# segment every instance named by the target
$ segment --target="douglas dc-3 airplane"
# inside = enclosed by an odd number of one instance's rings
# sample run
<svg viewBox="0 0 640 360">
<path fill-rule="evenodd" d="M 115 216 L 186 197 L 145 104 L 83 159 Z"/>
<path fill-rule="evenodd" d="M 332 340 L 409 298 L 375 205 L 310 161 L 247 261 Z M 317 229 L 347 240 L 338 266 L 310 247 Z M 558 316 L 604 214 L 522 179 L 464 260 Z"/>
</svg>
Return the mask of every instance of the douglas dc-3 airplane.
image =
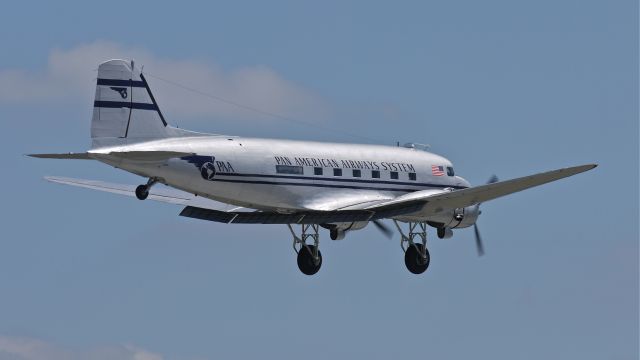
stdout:
<svg viewBox="0 0 640 360">
<path fill-rule="evenodd" d="M 597 166 L 593 164 L 564 168 L 501 182 L 494 177 L 486 184 L 473 187 L 463 178 L 455 174 L 451 162 L 444 157 L 408 146 L 404 147 L 260 139 L 192 132 L 169 126 L 163 116 L 143 74 L 132 61 L 110 60 L 99 65 L 91 128 L 92 148 L 84 153 L 34 154 L 29 155 L 40 158 L 97 160 L 148 179 L 146 183 L 137 187 L 96 181 L 46 176 L 48 181 L 185 206 L 180 216 L 231 224 L 286 224 L 292 235 L 299 269 L 308 276 L 317 273 L 323 263 L 319 245 L 319 228 L 327 229 L 332 240 L 343 239 L 348 232 L 361 229 L 371 222 L 389 236 L 391 231 L 380 220 L 391 219 L 400 233 L 406 267 L 414 274 L 423 273 L 430 264 L 430 256 L 427 247 L 427 225 L 436 228 L 438 238 L 451 238 L 453 230 L 474 226 L 478 251 L 481 256 L 483 248 L 476 224 L 482 202 L 581 173 Z M 151 188 L 158 183 L 167 185 L 172 188 Z"/>
</svg>

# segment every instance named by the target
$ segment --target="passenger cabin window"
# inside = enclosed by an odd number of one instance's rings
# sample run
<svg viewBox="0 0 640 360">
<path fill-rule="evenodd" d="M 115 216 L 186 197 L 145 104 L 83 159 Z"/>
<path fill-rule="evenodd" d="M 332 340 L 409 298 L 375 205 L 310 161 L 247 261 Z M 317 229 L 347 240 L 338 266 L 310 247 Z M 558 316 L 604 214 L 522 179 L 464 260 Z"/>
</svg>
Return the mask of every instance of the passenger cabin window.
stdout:
<svg viewBox="0 0 640 360">
<path fill-rule="evenodd" d="M 276 165 L 276 172 L 280 174 L 293 174 L 302 175 L 303 173 L 303 167 L 301 166 L 281 165 Z"/>
<path fill-rule="evenodd" d="M 380 171 L 378 170 L 372 170 L 371 175 L 372 178 L 380 178 Z"/>
<path fill-rule="evenodd" d="M 333 175 L 336 176 L 342 176 L 342 169 L 338 168 L 334 168 L 333 171 Z"/>
<path fill-rule="evenodd" d="M 353 169 L 353 177 L 361 177 L 361 170 L 357 169 Z"/>
<path fill-rule="evenodd" d="M 409 180 L 411 180 L 415 181 L 416 179 L 416 173 L 409 173 L 408 176 L 409 176 Z"/>
<path fill-rule="evenodd" d="M 391 172 L 390 173 L 390 178 L 393 179 L 397 180 L 398 178 L 398 172 L 393 171 Z"/>
<path fill-rule="evenodd" d="M 455 175 L 453 167 L 447 167 L 447 175 L 449 176 L 453 176 Z"/>
<path fill-rule="evenodd" d="M 323 168 L 319 167 L 314 167 L 314 175 L 323 175 Z"/>
</svg>

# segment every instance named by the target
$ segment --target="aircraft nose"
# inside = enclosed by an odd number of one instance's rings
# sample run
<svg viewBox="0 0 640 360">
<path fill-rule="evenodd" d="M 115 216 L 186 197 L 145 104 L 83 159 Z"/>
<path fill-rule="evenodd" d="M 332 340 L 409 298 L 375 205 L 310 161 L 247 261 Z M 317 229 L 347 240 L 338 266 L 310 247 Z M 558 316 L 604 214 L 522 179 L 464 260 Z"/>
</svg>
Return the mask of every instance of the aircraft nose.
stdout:
<svg viewBox="0 0 640 360">
<path fill-rule="evenodd" d="M 467 187 L 471 187 L 471 184 L 465 179 L 459 176 L 456 176 L 458 181 L 459 185 Z"/>
</svg>

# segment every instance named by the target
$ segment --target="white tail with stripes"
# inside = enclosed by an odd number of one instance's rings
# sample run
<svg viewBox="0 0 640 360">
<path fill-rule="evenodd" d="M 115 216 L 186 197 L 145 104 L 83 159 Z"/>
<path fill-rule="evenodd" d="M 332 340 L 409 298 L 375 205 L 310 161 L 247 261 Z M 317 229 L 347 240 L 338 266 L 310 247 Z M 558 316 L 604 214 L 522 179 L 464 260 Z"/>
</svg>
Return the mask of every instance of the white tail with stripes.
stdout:
<svg viewBox="0 0 640 360">
<path fill-rule="evenodd" d="M 182 135 L 171 130 L 178 130 L 168 126 L 159 108 L 144 76 L 134 65 L 134 61 L 116 60 L 109 60 L 99 65 L 91 130 L 91 135 L 94 147 L 133 142 L 155 138 L 162 138 Z"/>
</svg>

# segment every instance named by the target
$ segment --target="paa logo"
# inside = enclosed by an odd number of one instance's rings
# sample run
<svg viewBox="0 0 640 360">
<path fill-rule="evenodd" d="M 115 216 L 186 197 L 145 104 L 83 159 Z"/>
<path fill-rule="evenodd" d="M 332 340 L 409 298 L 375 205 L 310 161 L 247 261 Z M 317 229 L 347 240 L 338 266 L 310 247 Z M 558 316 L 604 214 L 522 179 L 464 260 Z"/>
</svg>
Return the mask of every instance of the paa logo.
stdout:
<svg viewBox="0 0 640 360">
<path fill-rule="evenodd" d="M 216 157 L 212 157 L 212 161 L 211 162 L 207 162 L 202 165 L 200 169 L 201 172 L 201 176 L 206 180 L 212 180 L 214 177 L 216 173 L 215 167 L 213 162 L 215 158 Z"/>
<path fill-rule="evenodd" d="M 127 90 L 127 88 L 123 87 L 109 87 L 113 90 L 119 93 L 122 98 L 125 99 L 126 99 L 128 95 Z"/>
<path fill-rule="evenodd" d="M 206 156 L 195 155 L 191 156 L 182 157 L 181 159 L 193 164 L 198 168 L 203 179 L 211 181 L 215 177 L 216 173 L 215 162 L 215 156 Z"/>
</svg>

